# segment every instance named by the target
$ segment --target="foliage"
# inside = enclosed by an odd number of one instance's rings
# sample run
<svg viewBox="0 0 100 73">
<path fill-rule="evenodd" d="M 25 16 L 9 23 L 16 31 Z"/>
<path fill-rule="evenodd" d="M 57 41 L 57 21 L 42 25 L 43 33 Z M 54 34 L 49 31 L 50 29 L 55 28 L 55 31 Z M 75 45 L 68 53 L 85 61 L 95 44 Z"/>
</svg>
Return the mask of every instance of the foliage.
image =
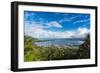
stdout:
<svg viewBox="0 0 100 73">
<path fill-rule="evenodd" d="M 79 58 L 90 58 L 90 35 L 89 35 L 85 38 L 85 42 L 78 47 L 80 47 L 78 53 Z"/>
<path fill-rule="evenodd" d="M 90 52 L 90 37 L 88 36 L 85 40 L 85 41 L 81 46 L 80 44 L 79 48 L 75 48 L 77 49 L 70 47 L 72 48 L 63 48 L 65 47 L 60 48 L 53 46 L 53 45 L 49 47 L 44 47 L 36 46 L 35 43 L 36 42 L 40 41 L 39 40 L 25 35 L 24 38 L 25 36 L 24 41 L 24 47 L 25 45 L 24 52 L 24 61 L 42 61 L 57 60 L 61 60 L 74 59 L 78 59 L 89 58 L 90 54 L 89 56 Z"/>
</svg>

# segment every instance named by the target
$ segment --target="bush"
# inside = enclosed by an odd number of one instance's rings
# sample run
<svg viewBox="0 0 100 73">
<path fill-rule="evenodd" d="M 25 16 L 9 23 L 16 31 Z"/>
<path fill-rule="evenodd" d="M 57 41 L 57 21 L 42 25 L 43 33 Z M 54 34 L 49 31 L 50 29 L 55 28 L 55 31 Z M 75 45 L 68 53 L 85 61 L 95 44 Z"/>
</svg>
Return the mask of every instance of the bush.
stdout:
<svg viewBox="0 0 100 73">
<path fill-rule="evenodd" d="M 88 35 L 87 38 L 86 37 L 85 42 L 78 47 L 80 48 L 76 48 L 76 49 L 72 47 L 70 48 L 63 48 L 65 47 L 60 48 L 53 46 L 53 45 L 49 47 L 40 47 L 35 45 L 34 43 L 37 41 L 40 41 L 38 39 L 32 38 L 28 36 L 25 36 L 24 41 L 25 42 L 24 47 L 25 45 L 24 52 L 24 61 L 28 62 L 29 61 L 42 61 L 57 60 L 64 60 L 75 59 L 79 59 L 90 58 L 90 38 Z"/>
<path fill-rule="evenodd" d="M 90 35 L 89 35 L 85 38 L 85 42 L 79 46 L 78 54 L 78 58 L 82 59 L 86 58 L 84 59 L 89 58 L 90 58 Z"/>
</svg>

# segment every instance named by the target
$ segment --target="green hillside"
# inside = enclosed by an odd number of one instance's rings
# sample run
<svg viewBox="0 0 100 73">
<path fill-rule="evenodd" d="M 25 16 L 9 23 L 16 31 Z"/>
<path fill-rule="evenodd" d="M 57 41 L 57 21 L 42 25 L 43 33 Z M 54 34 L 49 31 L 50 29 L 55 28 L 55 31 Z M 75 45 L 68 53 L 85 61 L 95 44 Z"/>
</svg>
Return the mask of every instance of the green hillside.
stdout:
<svg viewBox="0 0 100 73">
<path fill-rule="evenodd" d="M 24 39 L 24 61 L 28 62 L 29 61 L 41 61 L 56 60 L 60 60 L 75 59 L 80 59 L 89 58 L 90 56 L 90 37 L 88 36 L 85 40 L 85 41 L 82 45 L 78 46 L 80 47 L 76 49 L 70 48 L 58 48 L 52 45 L 53 46 L 47 47 L 43 47 L 37 46 L 36 47 L 35 42 L 41 41 L 40 40 L 33 38 L 29 36 L 26 36 L 25 34 Z"/>
</svg>

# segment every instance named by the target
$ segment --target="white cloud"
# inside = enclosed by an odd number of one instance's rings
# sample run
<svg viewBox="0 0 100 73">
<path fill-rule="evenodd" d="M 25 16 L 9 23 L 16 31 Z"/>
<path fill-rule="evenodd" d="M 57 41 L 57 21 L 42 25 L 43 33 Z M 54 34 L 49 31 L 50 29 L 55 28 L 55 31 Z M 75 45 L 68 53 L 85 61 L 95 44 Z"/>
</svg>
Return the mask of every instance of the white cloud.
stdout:
<svg viewBox="0 0 100 73">
<path fill-rule="evenodd" d="M 69 18 L 66 18 L 62 19 L 58 22 L 60 23 L 64 22 L 68 22 L 73 21 Z"/>
<path fill-rule="evenodd" d="M 90 21 L 90 19 L 86 19 L 82 20 L 79 20 L 75 22 L 74 23 L 74 24 L 86 22 Z"/>
<path fill-rule="evenodd" d="M 59 21 L 60 23 L 64 22 L 68 22 L 72 21 L 76 18 L 80 16 L 81 15 L 74 15 L 72 16 L 68 18 L 69 17 L 65 18 L 64 18 Z"/>
<path fill-rule="evenodd" d="M 25 12 L 25 16 L 27 17 L 37 15 L 35 13 L 31 13 Z"/>
<path fill-rule="evenodd" d="M 62 28 L 62 27 L 58 22 L 54 21 L 50 22 L 47 24 L 47 26 L 52 27 Z"/>
<path fill-rule="evenodd" d="M 90 33 L 90 30 L 86 28 L 78 28 L 76 32 L 74 33 L 72 37 L 77 38 L 85 38 L 87 35 L 88 34 Z"/>
<path fill-rule="evenodd" d="M 44 22 L 40 21 L 41 22 L 29 21 L 25 21 L 25 27 L 27 28 L 31 27 L 29 28 L 34 28 L 32 27 L 37 28 L 48 28 L 50 27 L 45 25 L 44 27 Z"/>
<path fill-rule="evenodd" d="M 82 38 L 86 37 L 87 34 L 89 34 L 89 29 L 85 28 L 78 28 L 77 30 L 67 31 L 67 30 L 63 32 L 59 31 L 55 31 L 55 32 L 50 30 L 46 30 L 44 29 L 40 26 L 26 25 L 25 28 L 25 34 L 26 34 L 35 38 Z M 38 25 L 38 24 L 37 23 L 37 25 Z"/>
</svg>

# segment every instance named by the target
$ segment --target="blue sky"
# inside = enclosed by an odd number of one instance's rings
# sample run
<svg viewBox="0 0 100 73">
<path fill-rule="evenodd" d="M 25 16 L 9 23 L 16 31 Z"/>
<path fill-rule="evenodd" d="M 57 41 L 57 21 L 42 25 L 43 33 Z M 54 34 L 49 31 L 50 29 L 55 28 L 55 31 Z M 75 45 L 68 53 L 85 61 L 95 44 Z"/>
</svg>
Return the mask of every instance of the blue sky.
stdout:
<svg viewBox="0 0 100 73">
<path fill-rule="evenodd" d="M 24 20 L 25 30 L 25 34 L 31 36 L 35 38 L 82 38 L 86 37 L 87 34 L 89 34 L 90 28 L 90 14 L 76 13 L 66 13 L 50 12 L 44 12 L 24 11 Z"/>
</svg>

